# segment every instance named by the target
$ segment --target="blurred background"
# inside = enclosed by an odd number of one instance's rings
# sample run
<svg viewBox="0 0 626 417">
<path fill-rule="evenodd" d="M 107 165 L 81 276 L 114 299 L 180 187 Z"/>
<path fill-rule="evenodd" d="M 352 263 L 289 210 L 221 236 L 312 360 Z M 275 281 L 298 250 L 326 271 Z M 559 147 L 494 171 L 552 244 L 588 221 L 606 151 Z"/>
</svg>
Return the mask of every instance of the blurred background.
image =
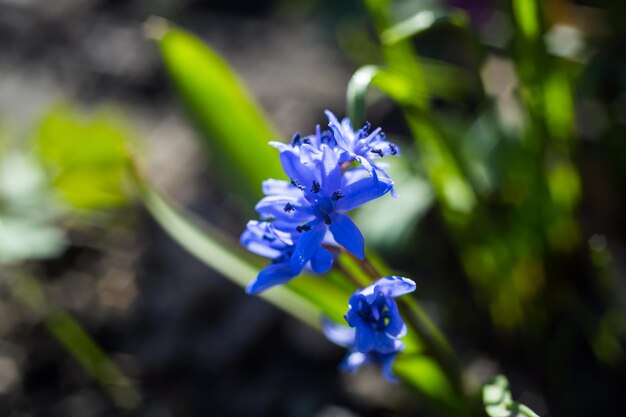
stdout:
<svg viewBox="0 0 626 417">
<path fill-rule="evenodd" d="M 127 173 L 127 151 L 132 146 L 156 189 L 236 239 L 253 213 L 247 200 L 227 179 L 205 132 L 188 115 L 189 105 L 153 38 L 157 15 L 201 38 L 226 60 L 285 138 L 326 123 L 323 109 L 346 115 L 346 87 L 358 67 L 374 64 L 402 75 L 378 79 L 366 97 L 365 117 L 402 147 L 403 157 L 391 162 L 400 198 L 384 198 L 354 214 L 370 249 L 377 251 L 389 265 L 417 282 L 417 297 L 450 339 L 470 379 L 477 384 L 500 372 L 508 374 L 515 396 L 543 416 L 625 416 L 626 248 L 625 234 L 626 182 L 626 4 L 619 0 L 594 1 L 400 0 L 395 1 L 179 0 L 0 0 L 0 385 L 0 414 L 7 416 L 315 416 L 324 417 L 433 415 L 409 389 L 385 382 L 372 367 L 353 375 L 341 375 L 336 368 L 345 353 L 314 331 L 258 298 L 251 297 L 180 248 L 143 209 Z"/>
</svg>

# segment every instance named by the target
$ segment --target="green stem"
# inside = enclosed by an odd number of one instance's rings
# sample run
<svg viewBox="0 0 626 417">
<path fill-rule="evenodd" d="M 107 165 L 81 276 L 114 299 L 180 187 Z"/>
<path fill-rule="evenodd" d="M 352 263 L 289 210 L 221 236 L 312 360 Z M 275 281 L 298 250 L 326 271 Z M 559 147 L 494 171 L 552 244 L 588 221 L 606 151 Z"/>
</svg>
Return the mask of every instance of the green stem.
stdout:
<svg viewBox="0 0 626 417">
<path fill-rule="evenodd" d="M 43 289 L 36 279 L 25 275 L 10 277 L 4 281 L 14 298 L 22 304 L 27 307 L 40 318 L 47 330 L 88 375 L 92 377 L 109 397 L 116 406 L 123 410 L 132 411 L 137 409 L 141 402 L 141 396 L 131 380 L 123 374 L 117 366 L 94 340 L 70 314 L 58 307 L 53 305 L 46 297 Z"/>
</svg>

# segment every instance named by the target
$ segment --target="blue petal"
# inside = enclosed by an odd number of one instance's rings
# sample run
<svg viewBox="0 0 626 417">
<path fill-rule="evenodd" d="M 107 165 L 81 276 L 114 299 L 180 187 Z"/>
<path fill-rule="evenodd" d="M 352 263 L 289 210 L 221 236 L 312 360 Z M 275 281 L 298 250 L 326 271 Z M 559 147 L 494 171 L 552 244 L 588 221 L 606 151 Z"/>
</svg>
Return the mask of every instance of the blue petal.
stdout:
<svg viewBox="0 0 626 417">
<path fill-rule="evenodd" d="M 388 323 L 386 329 L 386 333 L 391 336 L 396 338 L 404 336 L 406 334 L 407 328 L 401 316 L 396 303 L 392 297 L 388 296 L 386 298 L 386 303 L 385 303 L 390 314 Z"/>
<path fill-rule="evenodd" d="M 343 197 L 335 202 L 335 209 L 338 211 L 343 212 L 351 210 L 374 199 L 381 197 L 386 193 L 392 189 L 393 182 L 387 178 L 379 178 L 377 182 L 375 182 L 370 178 L 365 178 L 348 185 L 341 189 Z"/>
<path fill-rule="evenodd" d="M 396 346 L 397 338 L 391 337 L 385 333 L 381 331 L 376 331 L 374 339 L 374 346 L 372 350 L 373 351 L 384 354 L 396 352 Z M 358 329 L 357 334 L 358 336 Z"/>
<path fill-rule="evenodd" d="M 322 320 L 322 327 L 324 334 L 329 340 L 338 345 L 344 347 L 348 348 L 352 346 L 354 342 L 355 336 L 355 330 L 346 326 L 335 323 L 324 317 Z"/>
<path fill-rule="evenodd" d="M 415 282 L 412 280 L 404 277 L 398 276 L 386 276 L 376 281 L 371 285 L 378 286 L 381 291 L 388 295 L 392 297 L 396 297 L 413 292 L 416 288 Z"/>
<path fill-rule="evenodd" d="M 300 196 L 302 192 L 296 187 L 289 182 L 281 180 L 273 179 L 269 179 L 262 182 L 262 190 L 265 195 L 279 195 Z"/>
<path fill-rule="evenodd" d="M 377 332 L 368 325 L 364 324 L 357 327 L 355 333 L 355 348 L 360 352 L 367 353 L 377 349 L 377 345 L 381 344 L 378 339 L 380 332 Z"/>
<path fill-rule="evenodd" d="M 269 246 L 267 242 L 262 241 L 255 236 L 248 230 L 245 230 L 241 236 L 240 242 L 247 250 L 260 256 L 272 259 L 276 258 L 282 254 L 282 251 L 276 248 Z"/>
<path fill-rule="evenodd" d="M 321 248 L 316 251 L 311 259 L 311 267 L 314 272 L 319 274 L 327 272 L 332 266 L 333 262 L 333 258 L 330 252 L 323 248 Z"/>
<path fill-rule="evenodd" d="M 378 280 L 366 287 L 357 291 L 357 294 L 365 298 L 368 303 L 373 303 L 381 292 L 387 296 L 394 297 L 409 293 L 415 290 L 415 283 L 410 279 L 398 276 L 387 276 Z"/>
<path fill-rule="evenodd" d="M 325 113 L 329 121 L 329 126 L 333 134 L 335 140 L 340 148 L 352 153 L 353 149 L 352 144 L 349 137 L 348 139 L 343 129 L 343 125 L 338 120 L 330 111 L 326 110 Z"/>
<path fill-rule="evenodd" d="M 389 381 L 395 383 L 400 382 L 393 372 L 393 365 L 396 355 L 395 353 L 390 353 L 392 354 L 381 355 L 380 362 L 381 362 L 382 372 L 385 378 Z"/>
<path fill-rule="evenodd" d="M 333 220 L 329 227 L 332 234 L 335 240 L 359 259 L 363 259 L 365 255 L 364 252 L 364 239 L 359 229 L 348 216 L 341 214 L 337 214 Z"/>
<path fill-rule="evenodd" d="M 267 222 L 249 221 L 246 227 L 240 238 L 240 243 L 250 251 L 261 256 L 274 259 L 282 254 L 282 251 L 290 245 L 290 236 L 280 231 L 276 230 Z"/>
<path fill-rule="evenodd" d="M 311 230 L 303 231 L 300 238 L 296 244 L 293 254 L 290 260 L 290 266 L 292 271 L 295 275 L 299 274 L 306 263 L 309 262 L 320 246 L 326 232 L 326 226 L 317 220 L 306 225 L 311 228 Z"/>
<path fill-rule="evenodd" d="M 294 181 L 301 186 L 308 186 L 316 179 L 315 174 L 316 169 L 315 164 L 303 164 L 300 159 L 300 157 L 296 152 L 289 150 L 285 150 L 280 153 L 280 159 L 283 169 L 290 180 Z"/>
<path fill-rule="evenodd" d="M 259 293 L 273 286 L 283 284 L 289 281 L 295 276 L 287 263 L 278 263 L 276 264 L 271 264 L 262 270 L 260 272 L 256 279 L 249 283 L 246 289 L 246 293 L 251 295 Z"/>
<path fill-rule="evenodd" d="M 304 198 L 299 198 L 291 196 L 275 195 L 271 195 L 260 200 L 254 208 L 264 219 L 275 219 L 285 221 L 301 223 L 308 221 L 314 218 L 313 212 L 311 207 Z M 288 204 L 290 209 L 286 209 Z"/>
<path fill-rule="evenodd" d="M 325 144 L 322 148 L 323 154 L 321 162 L 322 162 L 322 183 L 321 181 L 322 188 L 328 195 L 332 195 L 332 193 L 340 189 L 341 181 L 341 167 L 339 163 L 338 154 Z"/>
<path fill-rule="evenodd" d="M 364 322 L 358 314 L 361 300 L 366 302 L 366 298 L 357 292 L 351 296 L 349 300 L 349 304 L 348 311 L 344 317 L 345 319 L 351 327 L 357 327 L 359 326 Z"/>
<path fill-rule="evenodd" d="M 354 351 L 347 354 L 340 366 L 340 370 L 347 372 L 353 372 L 359 369 L 363 365 L 367 362 L 367 355 L 357 351 Z"/>
<path fill-rule="evenodd" d="M 280 151 L 291 149 L 293 147 L 289 144 L 286 144 L 281 142 L 275 141 L 270 141 L 268 144 L 273 147 L 279 150 Z"/>
</svg>

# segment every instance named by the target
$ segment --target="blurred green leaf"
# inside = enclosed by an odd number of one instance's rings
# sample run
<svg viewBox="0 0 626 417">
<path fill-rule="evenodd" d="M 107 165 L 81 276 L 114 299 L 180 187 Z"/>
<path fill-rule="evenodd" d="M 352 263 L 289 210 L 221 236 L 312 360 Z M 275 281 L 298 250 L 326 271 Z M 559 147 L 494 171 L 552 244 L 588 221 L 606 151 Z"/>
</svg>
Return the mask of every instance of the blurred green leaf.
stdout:
<svg viewBox="0 0 626 417">
<path fill-rule="evenodd" d="M 60 254 L 67 244 L 65 234 L 61 229 L 42 221 L 29 219 L 10 217 L 0 214 L 0 263 L 6 263 L 10 264 L 17 263 L 33 259 L 42 259 L 54 257 Z"/>
<path fill-rule="evenodd" d="M 553 71 L 553 73 L 545 77 L 544 84 L 544 102 L 546 123 L 552 137 L 564 140 L 570 139 L 574 133 L 575 124 L 573 110 L 574 108 L 572 94 L 569 81 L 563 71 Z"/>
<path fill-rule="evenodd" d="M 261 197 L 261 181 L 270 178 L 281 178 L 285 177 L 274 149 L 266 144 L 271 140 L 280 140 L 281 136 L 233 73 L 224 60 L 198 38 L 184 31 L 172 28 L 162 19 L 153 18 L 147 22 L 148 30 L 157 41 L 166 67 L 183 103 L 202 134 L 213 162 L 215 162 L 221 174 L 220 180 L 226 182 L 231 189 L 243 194 L 250 203 L 254 202 Z"/>
<path fill-rule="evenodd" d="M 425 32 L 434 27 L 444 23 L 451 24 L 455 26 L 464 27 L 468 26 L 468 20 L 464 13 L 457 11 L 452 12 L 448 11 L 428 9 L 423 9 L 405 20 L 396 24 L 380 33 L 381 42 L 385 45 L 392 45 L 398 42 Z"/>
<path fill-rule="evenodd" d="M 365 98 L 368 88 L 373 78 L 380 69 L 375 66 L 369 65 L 360 68 L 354 73 L 349 82 L 347 88 L 347 113 L 354 127 L 355 126 L 360 126 L 364 121 Z"/>
<path fill-rule="evenodd" d="M 502 375 L 498 375 L 491 383 L 486 384 L 483 388 L 483 402 L 485 406 L 485 410 L 490 417 L 515 417 L 519 416 L 532 417 L 540 417 L 525 405 L 513 402 L 509 387 L 509 383 L 506 377 Z"/>
<path fill-rule="evenodd" d="M 51 183 L 65 202 L 74 207 L 87 210 L 120 206 L 128 202 L 129 198 L 126 182 L 126 145 L 130 139 L 129 130 L 118 116 L 107 110 L 101 110 L 90 115 L 84 115 L 69 106 L 59 106 L 48 112 L 40 121 L 35 137 L 35 149 L 51 176 Z"/>
<path fill-rule="evenodd" d="M 58 203 L 54 200 L 45 183 L 45 175 L 41 167 L 37 165 L 35 161 L 22 152 L 12 150 L 0 160 L 0 263 L 14 264 L 32 259 L 43 259 L 56 256 L 65 248 L 66 242 L 65 233 L 53 223 L 60 211 Z"/>
<path fill-rule="evenodd" d="M 527 39 L 532 40 L 536 39 L 540 35 L 539 14 L 538 5 L 536 0 L 513 0 L 513 13 L 523 34 Z"/>
<path fill-rule="evenodd" d="M 136 409 L 142 400 L 139 393 L 131 380 L 127 378 L 96 342 L 73 317 L 63 310 L 52 305 L 47 299 L 43 289 L 36 279 L 28 276 L 17 276 L 6 280 L 14 297 L 37 314 L 53 337 L 57 340 L 78 363 L 87 374 L 93 378 L 110 397 L 115 405 L 121 408 L 129 410 Z"/>
</svg>

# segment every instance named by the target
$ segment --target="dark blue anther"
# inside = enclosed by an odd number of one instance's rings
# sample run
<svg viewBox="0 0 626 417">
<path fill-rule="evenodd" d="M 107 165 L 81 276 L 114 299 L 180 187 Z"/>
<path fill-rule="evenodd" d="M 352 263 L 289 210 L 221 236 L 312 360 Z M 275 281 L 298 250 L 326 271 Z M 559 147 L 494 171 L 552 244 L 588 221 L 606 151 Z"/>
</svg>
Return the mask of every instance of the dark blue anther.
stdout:
<svg viewBox="0 0 626 417">
<path fill-rule="evenodd" d="M 373 149 L 369 152 L 371 152 L 380 156 L 381 157 L 385 156 L 384 155 L 384 152 L 380 149 Z"/>
</svg>

